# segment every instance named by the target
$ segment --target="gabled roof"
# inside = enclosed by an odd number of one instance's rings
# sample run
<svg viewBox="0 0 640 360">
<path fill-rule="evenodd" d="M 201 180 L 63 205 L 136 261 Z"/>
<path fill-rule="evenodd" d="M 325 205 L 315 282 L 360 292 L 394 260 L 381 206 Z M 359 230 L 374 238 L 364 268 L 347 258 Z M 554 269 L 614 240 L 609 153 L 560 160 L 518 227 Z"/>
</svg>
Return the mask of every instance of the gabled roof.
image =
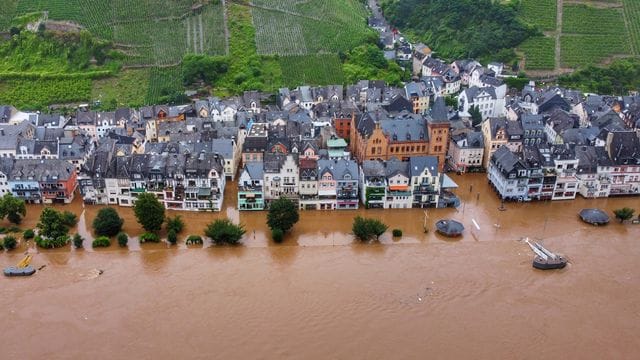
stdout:
<svg viewBox="0 0 640 360">
<path fill-rule="evenodd" d="M 429 172 L 432 176 L 438 176 L 438 158 L 435 156 L 415 156 L 409 158 L 410 172 L 410 177 L 419 176 L 423 173 L 426 168 Z"/>
<path fill-rule="evenodd" d="M 410 171 L 409 167 L 410 165 L 408 161 L 401 161 L 394 157 L 386 162 L 386 174 L 387 178 L 400 174 L 410 179 Z"/>
<path fill-rule="evenodd" d="M 248 174 L 251 179 L 256 180 L 262 180 L 263 178 L 263 163 L 261 162 L 250 162 L 246 164 L 245 163 L 244 169 Z"/>
</svg>

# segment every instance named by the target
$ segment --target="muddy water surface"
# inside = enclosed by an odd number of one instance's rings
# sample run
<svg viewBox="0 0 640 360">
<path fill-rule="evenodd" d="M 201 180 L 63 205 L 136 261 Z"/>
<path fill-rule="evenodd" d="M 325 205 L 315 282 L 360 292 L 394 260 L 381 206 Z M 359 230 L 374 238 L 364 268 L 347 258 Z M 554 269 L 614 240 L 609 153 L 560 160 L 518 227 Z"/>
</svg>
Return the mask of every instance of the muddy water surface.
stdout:
<svg viewBox="0 0 640 360">
<path fill-rule="evenodd" d="M 135 237 L 142 232 L 129 209 L 118 208 L 125 220 L 125 231 L 133 237 L 127 250 L 113 247 L 93 252 L 88 239 L 84 250 L 65 248 L 54 250 L 27 249 L 34 254 L 34 266 L 47 266 L 29 279 L 0 278 L 0 322 L 12 335 L 2 344 L 2 358 L 78 359 L 151 358 L 157 359 L 196 358 L 326 359 L 521 358 L 559 357 L 574 358 L 636 358 L 640 345 L 636 340 L 640 325 L 640 225 L 612 223 L 605 227 L 592 227 L 580 222 L 576 214 L 583 207 L 599 207 L 609 211 L 624 206 L 640 208 L 640 198 L 628 198 L 545 203 L 506 203 L 507 211 L 499 211 L 497 198 L 486 185 L 484 176 L 455 177 L 463 203 L 459 209 L 429 209 L 426 220 L 423 210 L 305 212 L 283 245 L 273 245 L 266 236 L 265 213 L 238 213 L 232 200 L 221 214 L 179 213 L 188 221 L 184 235 L 201 233 L 206 224 L 219 215 L 244 223 L 247 229 L 243 246 L 237 248 L 156 244 L 137 244 Z M 357 214 L 382 218 L 392 228 L 401 228 L 405 236 L 396 240 L 386 233 L 377 244 L 355 244 L 349 234 L 353 217 Z M 524 236 L 540 240 L 551 249 L 566 254 L 572 262 L 566 269 L 549 273 L 531 269 L 532 253 L 519 239 Z M 440 218 L 455 218 L 467 226 L 463 238 L 448 240 L 434 233 L 433 224 Z M 85 207 L 78 202 L 62 208 L 82 215 L 77 231 L 90 239 L 89 226 L 100 207 Z M 0 254 L 1 266 L 19 262 L 25 246 L 18 251 Z M 23 228 L 35 226 L 41 207 L 31 207 Z M 227 199 L 233 199 L 234 188 L 227 188 Z"/>
</svg>

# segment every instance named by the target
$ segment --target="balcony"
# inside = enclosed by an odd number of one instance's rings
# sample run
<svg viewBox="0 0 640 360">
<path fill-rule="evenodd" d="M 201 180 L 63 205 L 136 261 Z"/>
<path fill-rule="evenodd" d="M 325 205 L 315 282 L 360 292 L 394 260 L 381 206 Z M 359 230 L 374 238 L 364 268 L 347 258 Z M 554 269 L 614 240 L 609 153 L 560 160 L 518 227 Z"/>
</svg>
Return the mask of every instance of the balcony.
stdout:
<svg viewBox="0 0 640 360">
<path fill-rule="evenodd" d="M 434 187 L 435 186 L 429 185 L 420 185 L 418 186 L 414 186 L 413 189 L 414 194 L 436 194 L 437 192 Z"/>
</svg>

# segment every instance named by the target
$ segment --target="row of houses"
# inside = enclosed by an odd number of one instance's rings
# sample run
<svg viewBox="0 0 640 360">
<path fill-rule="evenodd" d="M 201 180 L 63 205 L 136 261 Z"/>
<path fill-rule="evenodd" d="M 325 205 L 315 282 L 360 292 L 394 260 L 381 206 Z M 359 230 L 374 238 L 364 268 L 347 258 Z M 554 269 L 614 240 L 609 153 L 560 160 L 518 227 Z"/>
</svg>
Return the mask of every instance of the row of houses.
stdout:
<svg viewBox="0 0 640 360">
<path fill-rule="evenodd" d="M 39 204 L 70 203 L 74 198 L 77 185 L 77 176 L 75 167 L 67 161 L 56 159 L 26 159 L 0 158 L 0 195 L 11 194 L 15 197 L 22 199 L 29 203 Z"/>
<path fill-rule="evenodd" d="M 262 210 L 268 207 L 271 201 L 284 197 L 296 202 L 301 210 L 336 210 L 357 209 L 361 203 L 367 208 L 406 208 L 443 207 L 456 205 L 457 199 L 449 190 L 456 187 L 452 180 L 438 171 L 438 158 L 431 156 L 418 156 L 403 160 L 393 158 L 387 161 L 379 160 L 366 160 L 359 165 L 356 161 L 348 159 L 334 159 L 310 157 L 296 154 L 265 154 L 263 161 L 255 161 L 245 164 L 238 181 L 238 210 Z"/>
</svg>

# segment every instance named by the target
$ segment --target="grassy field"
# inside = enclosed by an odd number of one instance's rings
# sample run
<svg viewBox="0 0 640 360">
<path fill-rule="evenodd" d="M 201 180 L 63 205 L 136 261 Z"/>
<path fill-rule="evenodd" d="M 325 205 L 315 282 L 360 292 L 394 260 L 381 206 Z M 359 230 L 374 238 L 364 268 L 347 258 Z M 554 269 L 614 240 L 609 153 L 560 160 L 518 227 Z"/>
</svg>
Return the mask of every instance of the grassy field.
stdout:
<svg viewBox="0 0 640 360">
<path fill-rule="evenodd" d="M 521 44 L 520 49 L 525 55 L 526 61 L 526 69 L 533 70 L 553 70 L 555 66 L 555 53 L 554 49 L 555 43 L 555 39 L 548 37 L 541 36 L 528 39 L 528 40 Z"/>
<path fill-rule="evenodd" d="M 541 31 L 554 31 L 556 28 L 556 12 L 557 0 L 522 0 L 521 3 L 523 15 L 523 19 L 528 23 L 536 25 Z"/>
</svg>

